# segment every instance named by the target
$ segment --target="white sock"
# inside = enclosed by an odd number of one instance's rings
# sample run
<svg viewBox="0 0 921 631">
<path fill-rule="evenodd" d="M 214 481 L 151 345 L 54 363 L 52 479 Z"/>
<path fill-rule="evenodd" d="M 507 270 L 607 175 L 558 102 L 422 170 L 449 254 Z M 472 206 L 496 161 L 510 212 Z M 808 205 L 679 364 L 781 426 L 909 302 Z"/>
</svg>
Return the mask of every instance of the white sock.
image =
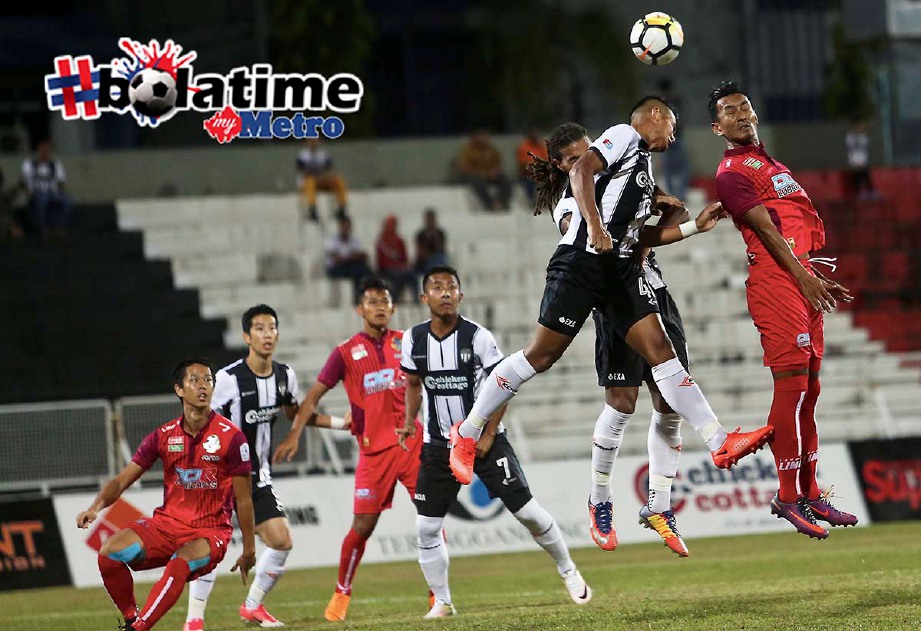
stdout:
<svg viewBox="0 0 921 631">
<path fill-rule="evenodd" d="M 647 444 L 649 460 L 649 487 L 648 506 L 654 513 L 661 513 L 671 508 L 671 493 L 673 480 L 676 475 L 682 442 L 680 430 L 681 418 L 677 413 L 662 414 L 653 410 L 648 435 Z"/>
<path fill-rule="evenodd" d="M 451 600 L 448 578 L 449 558 L 442 528 L 443 518 L 439 518 L 417 515 L 416 519 L 417 537 L 417 544 L 419 552 L 419 563 L 427 583 L 437 600 L 450 604 Z"/>
<path fill-rule="evenodd" d="M 255 577 L 245 601 L 245 606 L 251 610 L 261 605 L 266 593 L 270 591 L 285 572 L 285 562 L 290 550 L 277 550 L 270 548 L 266 548 L 257 560 Z"/>
<path fill-rule="evenodd" d="M 207 602 L 213 589 L 217 573 L 215 570 L 191 582 L 189 588 L 189 599 L 187 617 L 187 621 L 199 619 L 204 619 L 204 615 Z"/>
<path fill-rule="evenodd" d="M 590 498 L 592 505 L 611 500 L 611 476 L 625 427 L 631 415 L 620 412 L 606 404 L 597 419 L 593 435 L 592 459 L 591 463 L 592 469 L 591 474 L 592 484 Z"/>
<path fill-rule="evenodd" d="M 487 420 L 501 407 L 513 397 L 521 386 L 537 374 L 535 370 L 526 359 L 522 350 L 502 360 L 484 380 L 474 403 L 466 419 L 461 425 L 458 430 L 461 437 L 478 439 Z"/>
<path fill-rule="evenodd" d="M 683 367 L 677 358 L 673 358 L 652 368 L 652 375 L 664 399 L 673 410 L 688 421 L 706 443 L 711 451 L 718 449 L 726 439 L 727 435 L 700 389 Z"/>
<path fill-rule="evenodd" d="M 527 528 L 535 540 L 553 559 L 561 576 L 567 572 L 576 568 L 572 560 L 562 532 L 551 515 L 533 498 L 527 504 L 514 514 L 515 518 Z"/>
</svg>

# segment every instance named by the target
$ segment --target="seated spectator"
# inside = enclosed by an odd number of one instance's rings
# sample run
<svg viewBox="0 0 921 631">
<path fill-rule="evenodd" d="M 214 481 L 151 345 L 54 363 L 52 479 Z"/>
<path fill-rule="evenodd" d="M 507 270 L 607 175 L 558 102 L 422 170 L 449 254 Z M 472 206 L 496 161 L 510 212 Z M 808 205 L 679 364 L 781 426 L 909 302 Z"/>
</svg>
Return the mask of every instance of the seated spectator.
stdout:
<svg viewBox="0 0 921 631">
<path fill-rule="evenodd" d="M 38 143 L 35 157 L 24 161 L 22 167 L 22 183 L 29 195 L 30 221 L 34 230 L 39 237 L 44 238 L 52 234 L 60 236 L 63 232 L 71 213 L 72 203 L 65 191 L 66 174 L 62 163 L 53 157 L 53 146 L 50 139 L 43 139 Z"/>
<path fill-rule="evenodd" d="M 340 174 L 332 169 L 332 160 L 328 152 L 324 149 L 319 147 L 319 139 L 307 139 L 305 148 L 300 151 L 297 157 L 296 166 L 298 174 L 298 187 L 303 197 L 303 202 L 306 208 L 307 218 L 311 221 L 318 221 L 317 204 L 317 190 L 332 191 L 336 198 L 337 204 L 336 219 L 346 216 L 347 210 L 347 186 L 345 178 Z"/>
<path fill-rule="evenodd" d="M 397 231 L 398 220 L 396 216 L 390 215 L 384 219 L 381 231 L 376 244 L 376 260 L 379 274 L 390 283 L 392 295 L 395 303 L 401 302 L 404 289 L 409 288 L 411 300 L 415 297 L 418 283 L 415 271 L 411 268 L 405 242 L 399 235 Z"/>
<path fill-rule="evenodd" d="M 416 256 L 416 263 L 415 268 L 418 273 L 423 274 L 433 267 L 447 264 L 446 245 L 446 234 L 438 225 L 436 211 L 429 207 L 424 213 L 424 225 L 415 235 Z"/>
<path fill-rule="evenodd" d="M 533 209 L 535 202 L 536 191 L 534 182 L 529 179 L 526 174 L 526 167 L 532 163 L 532 155 L 543 160 L 549 160 L 545 141 L 540 138 L 537 128 L 530 128 L 526 137 L 518 146 L 516 153 L 516 157 L 518 169 L 518 179 L 526 194 L 529 206 Z"/>
<path fill-rule="evenodd" d="M 359 297 L 361 280 L 371 274 L 367 259 L 367 254 L 356 239 L 352 235 L 352 222 L 347 216 L 337 218 L 337 232 L 329 237 L 325 247 L 327 276 L 331 278 L 347 278 L 352 280 L 356 299 Z"/>
<path fill-rule="evenodd" d="M 509 181 L 502 170 L 501 161 L 501 156 L 485 132 L 477 132 L 471 136 L 468 142 L 461 150 L 458 156 L 457 167 L 459 174 L 463 181 L 470 185 L 478 198 L 483 208 L 489 211 L 508 210 L 511 193 L 511 186 Z M 495 194 L 491 191 L 495 188 Z"/>
</svg>

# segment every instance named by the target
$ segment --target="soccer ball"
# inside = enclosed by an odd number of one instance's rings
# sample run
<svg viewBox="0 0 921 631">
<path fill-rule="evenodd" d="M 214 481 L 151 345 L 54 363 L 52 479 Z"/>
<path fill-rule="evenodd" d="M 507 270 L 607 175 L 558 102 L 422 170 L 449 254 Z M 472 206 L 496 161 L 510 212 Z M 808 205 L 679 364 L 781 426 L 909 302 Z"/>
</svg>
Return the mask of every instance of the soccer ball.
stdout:
<svg viewBox="0 0 921 631">
<path fill-rule="evenodd" d="M 130 79 L 129 86 L 129 95 L 130 103 L 139 114 L 157 119 L 162 119 L 174 108 L 177 98 L 176 82 L 173 76 L 165 71 L 149 68 L 145 68 Z"/>
<path fill-rule="evenodd" d="M 661 12 L 654 12 L 647 15 L 635 23 L 630 34 L 630 42 L 634 55 L 641 61 L 649 65 L 664 65 L 670 63 L 676 59 L 683 45 L 684 37 L 683 30 L 679 22 L 669 15 Z"/>
</svg>

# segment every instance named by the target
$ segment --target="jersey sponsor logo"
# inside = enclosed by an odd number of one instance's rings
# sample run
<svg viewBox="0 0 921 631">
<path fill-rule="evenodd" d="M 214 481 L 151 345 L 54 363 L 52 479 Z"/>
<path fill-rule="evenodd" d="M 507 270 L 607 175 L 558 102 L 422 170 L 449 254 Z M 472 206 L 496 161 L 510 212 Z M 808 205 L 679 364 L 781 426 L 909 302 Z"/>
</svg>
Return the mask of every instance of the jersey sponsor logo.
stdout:
<svg viewBox="0 0 921 631">
<path fill-rule="evenodd" d="M 731 165 L 732 161 L 731 157 L 730 159 L 727 159 L 724 164 L 724 168 L 729 168 Z"/>
<path fill-rule="evenodd" d="M 201 460 L 212 462 L 216 462 L 221 460 L 221 457 L 218 455 L 205 454 L 201 456 Z"/>
<path fill-rule="evenodd" d="M 256 394 L 256 390 L 252 390 L 252 391 L 241 392 L 241 397 L 246 397 L 251 396 Z"/>
<path fill-rule="evenodd" d="M 368 357 L 368 352 L 364 344 L 359 344 L 350 348 L 350 353 L 353 360 L 357 361 L 363 358 Z"/>
<path fill-rule="evenodd" d="M 280 409 L 277 405 L 273 407 L 247 411 L 244 417 L 245 422 L 249 424 L 255 424 L 273 421 Z"/>
<path fill-rule="evenodd" d="M 473 353 L 471 349 L 464 348 L 466 349 L 460 349 L 459 356 L 462 363 L 470 363 L 473 357 Z"/>
<path fill-rule="evenodd" d="M 169 444 L 168 447 L 168 452 L 183 452 L 184 450 L 184 445 L 182 444 Z"/>
<path fill-rule="evenodd" d="M 171 445 L 180 444 L 184 444 L 184 437 L 182 436 L 174 436 L 168 438 L 167 444 Z"/>
<path fill-rule="evenodd" d="M 421 493 L 415 493 L 413 497 L 414 500 L 419 501 L 426 501 L 426 497 L 425 494 Z"/>
<path fill-rule="evenodd" d="M 771 180 L 778 198 L 781 198 L 802 190 L 801 186 L 795 181 L 789 173 L 782 173 L 772 176 Z"/>
<path fill-rule="evenodd" d="M 240 447 L 240 457 L 242 462 L 250 462 L 250 450 L 248 442 L 243 442 Z"/>
<path fill-rule="evenodd" d="M 210 454 L 216 453 L 221 447 L 220 440 L 216 434 L 212 434 L 206 438 L 203 444 L 203 449 Z"/>
<path fill-rule="evenodd" d="M 648 190 L 652 188 L 652 182 L 648 174 L 644 171 L 639 171 L 636 176 L 636 183 L 640 188 Z"/>
<path fill-rule="evenodd" d="M 517 394 L 517 392 L 511 385 L 509 380 L 499 375 L 496 375 L 496 380 L 499 387 L 504 389 L 513 394 Z"/>
<path fill-rule="evenodd" d="M 391 348 L 398 353 L 401 353 L 402 349 L 402 338 L 398 337 L 393 337 L 391 340 Z"/>
<path fill-rule="evenodd" d="M 356 499 L 372 499 L 377 495 L 373 489 L 365 488 L 360 488 L 355 490 L 355 495 Z"/>
<path fill-rule="evenodd" d="M 610 373 L 608 374 L 608 378 L 609 380 L 620 381 L 626 381 L 625 374 L 621 372 L 617 372 L 619 373 Z"/>
<path fill-rule="evenodd" d="M 395 375 L 395 370 L 391 368 L 385 368 L 378 371 L 365 374 L 363 378 L 363 387 L 366 394 L 375 394 L 389 389 L 393 386 Z"/>
<path fill-rule="evenodd" d="M 797 347 L 806 347 L 811 345 L 811 338 L 810 333 L 806 332 L 807 333 L 801 333 L 797 335 L 796 342 Z"/>
<path fill-rule="evenodd" d="M 426 376 L 423 381 L 427 390 L 450 390 L 452 391 L 465 390 L 469 387 L 469 379 L 465 376 L 443 375 L 437 376 Z"/>
<path fill-rule="evenodd" d="M 160 428 L 161 433 L 166 433 L 177 427 L 177 422 L 174 421 L 169 424 L 164 426 Z"/>
<path fill-rule="evenodd" d="M 696 385 L 696 384 L 689 374 L 684 379 L 679 385 L 679 387 L 688 387 Z"/>
<path fill-rule="evenodd" d="M 602 142 L 607 149 L 612 150 L 613 150 L 613 144 L 610 140 L 606 139 L 603 139 Z"/>
<path fill-rule="evenodd" d="M 744 160 L 742 164 L 758 171 L 765 164 L 753 157 L 749 157 Z"/>
<path fill-rule="evenodd" d="M 215 469 L 185 468 L 176 467 L 175 471 L 176 475 L 176 484 L 182 487 L 186 490 L 209 489 L 214 489 L 219 488 Z"/>
</svg>

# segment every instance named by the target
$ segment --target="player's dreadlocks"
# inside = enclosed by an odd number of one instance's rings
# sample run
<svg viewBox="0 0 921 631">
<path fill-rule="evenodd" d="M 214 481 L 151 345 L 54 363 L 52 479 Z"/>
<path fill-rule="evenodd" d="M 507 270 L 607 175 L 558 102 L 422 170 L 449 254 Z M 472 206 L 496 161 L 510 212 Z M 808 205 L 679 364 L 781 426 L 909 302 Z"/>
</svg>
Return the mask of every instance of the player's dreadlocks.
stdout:
<svg viewBox="0 0 921 631">
<path fill-rule="evenodd" d="M 532 161 L 525 169 L 526 177 L 536 185 L 536 197 L 534 215 L 540 215 L 543 210 L 552 211 L 565 191 L 568 181 L 568 175 L 552 162 L 562 160 L 562 150 L 570 144 L 588 135 L 587 129 L 579 124 L 570 122 L 558 126 L 545 141 L 547 148 L 549 159 L 544 160 L 529 152 Z"/>
</svg>

